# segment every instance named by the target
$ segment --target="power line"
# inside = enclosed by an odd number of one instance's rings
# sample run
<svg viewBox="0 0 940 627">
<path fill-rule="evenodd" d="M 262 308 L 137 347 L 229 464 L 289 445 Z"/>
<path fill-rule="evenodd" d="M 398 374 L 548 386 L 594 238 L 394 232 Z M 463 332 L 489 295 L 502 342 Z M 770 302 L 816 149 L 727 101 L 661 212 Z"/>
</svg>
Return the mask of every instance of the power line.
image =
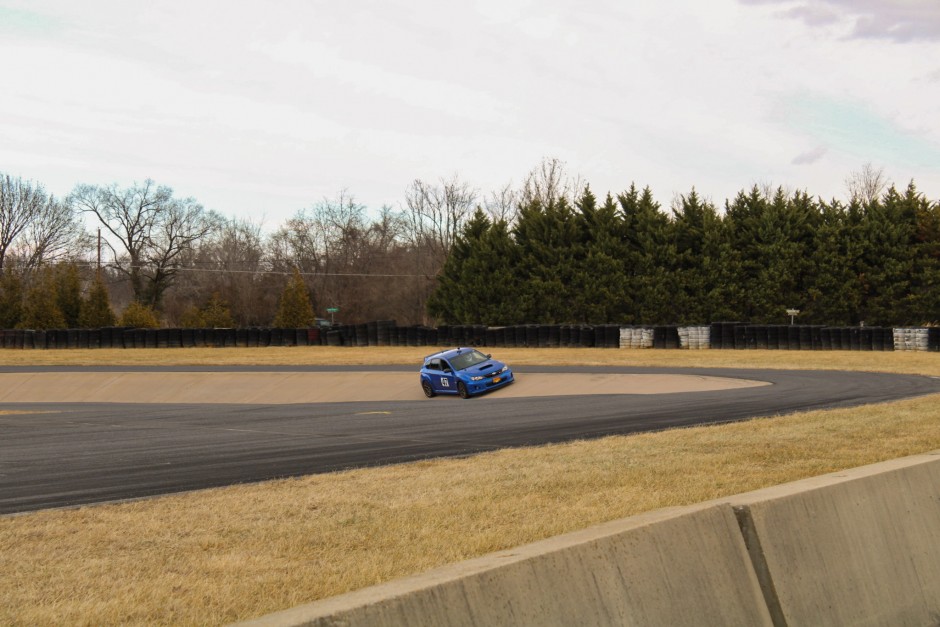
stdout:
<svg viewBox="0 0 940 627">
<path fill-rule="evenodd" d="M 434 278 L 424 274 L 360 273 L 305 272 L 304 272 L 300 272 L 301 276 L 314 277 L 360 277 L 365 278 L 369 277 L 382 278 Z M 172 270 L 178 272 L 226 273 L 239 274 L 278 275 L 287 276 L 292 275 L 294 271 L 266 270 L 241 270 L 217 268 L 173 267 Z M 129 271 L 134 268 L 147 270 L 148 266 L 144 265 L 110 263 L 103 266 L 119 269 L 123 271 Z M 76 266 L 94 268 L 98 265 L 93 262 L 73 262 Z"/>
</svg>

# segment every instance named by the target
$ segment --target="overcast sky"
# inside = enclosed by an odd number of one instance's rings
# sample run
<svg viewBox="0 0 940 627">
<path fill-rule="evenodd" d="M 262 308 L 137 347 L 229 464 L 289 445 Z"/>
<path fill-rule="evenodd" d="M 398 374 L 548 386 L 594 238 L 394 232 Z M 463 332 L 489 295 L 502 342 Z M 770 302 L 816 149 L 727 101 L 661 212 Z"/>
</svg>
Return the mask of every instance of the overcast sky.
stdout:
<svg viewBox="0 0 940 627">
<path fill-rule="evenodd" d="M 558 158 L 600 196 L 636 185 L 649 186 L 663 207 L 692 188 L 719 204 L 754 184 L 781 185 L 829 198 L 845 196 L 845 178 L 869 162 L 902 187 L 911 179 L 933 200 L 940 200 L 940 0 L 661 0 L 657 2 L 518 0 L 222 1 L 0 0 L 0 172 L 39 182 L 56 195 L 65 195 L 78 183 L 127 185 L 150 178 L 229 217 L 251 217 L 272 228 L 299 210 L 344 190 L 371 209 L 400 206 L 412 181 L 458 177 L 484 195 L 509 183 L 517 185 L 545 158 Z"/>
</svg>

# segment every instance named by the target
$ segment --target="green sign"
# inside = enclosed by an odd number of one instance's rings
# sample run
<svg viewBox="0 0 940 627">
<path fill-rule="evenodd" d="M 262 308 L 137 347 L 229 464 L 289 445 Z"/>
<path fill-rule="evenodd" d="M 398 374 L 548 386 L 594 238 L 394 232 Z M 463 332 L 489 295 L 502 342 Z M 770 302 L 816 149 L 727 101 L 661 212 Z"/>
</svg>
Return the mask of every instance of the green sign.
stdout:
<svg viewBox="0 0 940 627">
<path fill-rule="evenodd" d="M 339 308 L 333 307 L 335 308 L 327 308 L 326 312 L 327 311 L 329 313 L 334 313 L 339 311 Z"/>
</svg>

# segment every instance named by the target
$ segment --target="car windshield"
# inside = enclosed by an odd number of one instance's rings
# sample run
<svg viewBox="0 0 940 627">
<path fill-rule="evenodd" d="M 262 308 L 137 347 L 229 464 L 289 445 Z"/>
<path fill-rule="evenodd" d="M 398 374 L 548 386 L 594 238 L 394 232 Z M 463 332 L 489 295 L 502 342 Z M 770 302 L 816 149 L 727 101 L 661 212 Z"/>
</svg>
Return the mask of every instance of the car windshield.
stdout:
<svg viewBox="0 0 940 627">
<path fill-rule="evenodd" d="M 449 361 L 456 370 L 462 370 L 479 364 L 489 359 L 487 355 L 483 354 L 476 350 L 471 350 L 471 351 L 464 353 L 450 359 Z"/>
</svg>

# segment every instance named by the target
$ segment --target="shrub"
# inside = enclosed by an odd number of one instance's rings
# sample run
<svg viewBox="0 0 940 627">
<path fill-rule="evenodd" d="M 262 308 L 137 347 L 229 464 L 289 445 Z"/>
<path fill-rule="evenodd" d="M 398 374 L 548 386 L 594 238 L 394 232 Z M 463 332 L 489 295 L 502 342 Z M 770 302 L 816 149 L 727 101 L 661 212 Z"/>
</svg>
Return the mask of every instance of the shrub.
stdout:
<svg viewBox="0 0 940 627">
<path fill-rule="evenodd" d="M 143 328 L 159 328 L 159 322 L 156 314 L 151 308 L 144 305 L 137 301 L 133 301 L 125 310 L 122 315 L 119 323 L 124 327 Z"/>
</svg>

